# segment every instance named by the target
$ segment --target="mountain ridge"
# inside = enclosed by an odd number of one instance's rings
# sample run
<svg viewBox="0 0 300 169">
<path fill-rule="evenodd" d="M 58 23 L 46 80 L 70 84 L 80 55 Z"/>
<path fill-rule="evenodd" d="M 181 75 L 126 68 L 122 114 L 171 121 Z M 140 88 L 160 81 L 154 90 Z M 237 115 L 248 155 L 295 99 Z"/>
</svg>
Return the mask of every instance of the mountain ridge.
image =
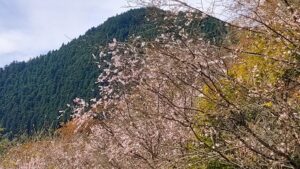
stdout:
<svg viewBox="0 0 300 169">
<path fill-rule="evenodd" d="M 148 22 L 146 18 L 149 10 L 154 10 L 151 8 L 139 8 L 130 10 L 122 14 L 110 18 L 98 27 L 94 27 L 90 29 L 84 34 L 63 45 L 57 50 L 50 51 L 46 55 L 42 55 L 27 62 L 14 62 L 0 71 L 0 127 L 5 128 L 7 137 L 21 134 L 25 132 L 28 134 L 32 134 L 42 129 L 47 130 L 57 127 L 60 122 L 69 120 L 70 110 L 65 114 L 61 120 L 57 119 L 60 110 L 66 109 L 66 104 L 71 103 L 74 98 L 79 97 L 87 100 L 96 97 L 98 93 L 97 86 L 95 82 L 102 69 L 98 69 L 92 54 L 96 55 L 99 51 L 99 46 L 105 45 L 114 38 L 120 41 L 125 41 L 130 35 L 143 35 L 143 37 L 154 38 L 158 33 L 155 24 Z M 201 24 L 204 25 L 203 31 L 212 37 L 216 36 L 220 36 L 218 31 L 225 31 L 215 29 L 221 22 L 210 18 Z M 201 25 L 196 25 L 196 28 L 201 27 Z M 214 30 L 211 35 L 209 30 Z"/>
</svg>

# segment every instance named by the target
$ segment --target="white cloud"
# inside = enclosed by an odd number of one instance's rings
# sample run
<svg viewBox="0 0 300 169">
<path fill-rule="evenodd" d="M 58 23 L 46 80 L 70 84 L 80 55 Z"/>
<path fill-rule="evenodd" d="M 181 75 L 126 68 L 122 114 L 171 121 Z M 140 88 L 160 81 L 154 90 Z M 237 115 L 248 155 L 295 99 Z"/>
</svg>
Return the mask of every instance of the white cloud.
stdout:
<svg viewBox="0 0 300 169">
<path fill-rule="evenodd" d="M 23 34 L 22 34 L 18 32 L 12 31 L 9 31 L 5 32 L 1 32 L 0 35 L 0 55 L 11 53 L 18 49 L 18 46 L 16 42 L 21 41 L 22 39 Z"/>
<path fill-rule="evenodd" d="M 125 0 L 112 0 L 108 1 L 98 0 L 17 0 L 12 1 L 0 0 L 0 67 L 10 63 L 14 60 L 25 60 L 50 50 L 59 48 L 60 44 L 68 42 L 71 39 L 75 38 L 84 33 L 93 26 L 97 26 L 102 23 L 108 18 L 129 9 L 123 7 L 127 4 Z"/>
</svg>

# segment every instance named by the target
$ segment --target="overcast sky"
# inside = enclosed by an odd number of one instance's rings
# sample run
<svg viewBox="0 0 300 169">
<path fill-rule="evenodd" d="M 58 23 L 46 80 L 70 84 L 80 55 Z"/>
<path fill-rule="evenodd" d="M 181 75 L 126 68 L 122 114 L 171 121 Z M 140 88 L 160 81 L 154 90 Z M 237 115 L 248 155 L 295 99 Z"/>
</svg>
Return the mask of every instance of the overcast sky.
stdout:
<svg viewBox="0 0 300 169">
<path fill-rule="evenodd" d="M 107 18 L 123 12 L 130 9 L 126 6 L 126 0 L 0 0 L 0 68 L 8 64 L 15 60 L 20 61 L 27 60 L 38 55 L 47 53 L 49 50 L 58 49 L 62 43 L 65 43 L 85 33 L 90 28 L 98 25 L 104 22 Z M 204 4 L 205 8 L 209 9 L 207 5 L 211 0 L 187 0 L 191 3 L 201 9 L 200 5 Z"/>
<path fill-rule="evenodd" d="M 59 48 L 63 42 L 65 43 L 78 36 L 85 33 L 90 28 L 93 26 L 97 26 L 105 21 L 109 17 L 118 14 L 127 10 L 125 0 L 0 0 L 0 67 L 1 67 L 15 60 L 22 61 L 46 53 L 50 50 Z"/>
</svg>

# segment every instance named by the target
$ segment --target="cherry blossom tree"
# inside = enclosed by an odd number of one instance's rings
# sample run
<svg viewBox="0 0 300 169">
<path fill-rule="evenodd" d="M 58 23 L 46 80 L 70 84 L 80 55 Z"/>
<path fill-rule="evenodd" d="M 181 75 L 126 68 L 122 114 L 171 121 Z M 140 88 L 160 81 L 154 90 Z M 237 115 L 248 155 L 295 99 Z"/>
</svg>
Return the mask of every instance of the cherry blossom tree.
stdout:
<svg viewBox="0 0 300 169">
<path fill-rule="evenodd" d="M 110 117 L 122 115 L 127 108 L 127 114 L 133 108 L 138 118 L 140 114 L 152 115 L 156 111 L 149 107 L 157 108 L 156 114 L 141 120 L 142 125 L 148 126 L 144 121 L 157 118 L 164 120 L 159 122 L 171 127 L 176 131 L 168 130 L 168 133 L 175 133 L 182 128 L 181 135 L 183 142 L 178 142 L 182 149 L 174 160 L 176 166 L 181 159 L 181 164 L 186 164 L 192 166 L 204 165 L 208 166 L 215 162 L 234 168 L 257 168 L 273 166 L 278 167 L 299 168 L 299 109 L 298 104 L 299 64 L 298 60 L 299 50 L 299 25 L 298 2 L 289 1 L 236 1 L 232 10 L 236 11 L 237 18 L 232 23 L 228 23 L 234 30 L 235 35 L 238 39 L 238 43 L 225 43 L 220 46 L 216 46 L 197 38 L 190 36 L 180 25 L 172 24 L 179 33 L 174 32 L 163 34 L 151 43 L 141 42 L 137 47 L 130 46 L 131 51 L 122 53 L 121 56 L 129 54 L 126 59 L 137 54 L 141 54 L 134 63 L 142 62 L 143 67 L 136 66 L 129 64 L 131 76 L 125 76 L 129 83 L 123 83 L 118 79 L 121 84 L 112 88 L 124 88 L 126 93 L 119 101 L 124 101 L 128 104 L 116 104 L 121 106 L 118 113 L 112 111 Z M 173 1 L 138 1 L 152 5 L 178 7 L 173 9 L 185 9 L 193 13 L 200 11 L 184 2 L 175 0 Z M 143 156 L 139 154 L 144 161 L 152 167 L 159 163 L 146 159 L 147 155 Z M 122 130 L 120 126 L 116 128 L 128 138 L 135 138 Z M 133 123 L 117 123 L 126 128 L 126 124 L 134 124 L 138 119 L 132 118 Z M 136 132 L 145 133 L 140 127 L 136 127 Z M 135 108 L 147 103 L 151 105 L 140 108 Z M 110 101 L 104 103 L 100 101 L 99 105 L 104 104 L 104 108 Z M 137 102 L 132 96 L 139 96 Z M 177 17 L 175 13 L 168 18 Z M 157 133 L 159 128 L 152 127 Z M 142 140 L 146 141 L 151 137 L 146 137 Z M 205 16 L 202 12 L 198 16 Z M 138 68 L 138 72 L 131 69 Z M 168 124 L 175 122 L 175 126 Z M 176 145 L 176 139 L 172 143 Z M 167 152 L 173 148 L 164 150 Z M 117 60 L 121 57 L 117 55 Z"/>
</svg>

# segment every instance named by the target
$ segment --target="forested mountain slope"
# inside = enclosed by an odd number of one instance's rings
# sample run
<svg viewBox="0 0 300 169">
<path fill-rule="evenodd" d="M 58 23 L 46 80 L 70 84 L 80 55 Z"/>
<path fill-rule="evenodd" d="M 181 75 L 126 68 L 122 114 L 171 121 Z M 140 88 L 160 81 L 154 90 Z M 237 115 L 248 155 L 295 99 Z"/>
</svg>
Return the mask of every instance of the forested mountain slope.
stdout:
<svg viewBox="0 0 300 169">
<path fill-rule="evenodd" d="M 131 35 L 142 35 L 149 38 L 153 37 L 157 34 L 156 25 L 147 21 L 146 17 L 147 13 L 147 9 L 142 9 L 135 9 L 109 19 L 101 25 L 87 31 L 85 35 L 79 37 L 64 45 L 62 45 L 60 49 L 52 51 L 45 55 L 40 56 L 27 62 L 15 62 L 0 70 L 0 127 L 4 128 L 8 136 L 27 132 L 29 135 L 43 128 L 56 128 L 59 122 L 59 110 L 66 109 L 66 104 L 71 103 L 75 97 L 87 99 L 95 97 L 98 92 L 95 82 L 102 68 L 98 69 L 92 54 L 98 55 L 99 50 L 99 46 L 107 44 L 114 38 L 122 42 Z M 218 20 L 211 18 L 207 18 L 196 28 L 207 34 L 207 38 L 211 38 L 220 37 L 225 28 L 220 29 L 219 26 L 223 24 Z M 64 119 L 68 119 L 68 114 Z"/>
</svg>

